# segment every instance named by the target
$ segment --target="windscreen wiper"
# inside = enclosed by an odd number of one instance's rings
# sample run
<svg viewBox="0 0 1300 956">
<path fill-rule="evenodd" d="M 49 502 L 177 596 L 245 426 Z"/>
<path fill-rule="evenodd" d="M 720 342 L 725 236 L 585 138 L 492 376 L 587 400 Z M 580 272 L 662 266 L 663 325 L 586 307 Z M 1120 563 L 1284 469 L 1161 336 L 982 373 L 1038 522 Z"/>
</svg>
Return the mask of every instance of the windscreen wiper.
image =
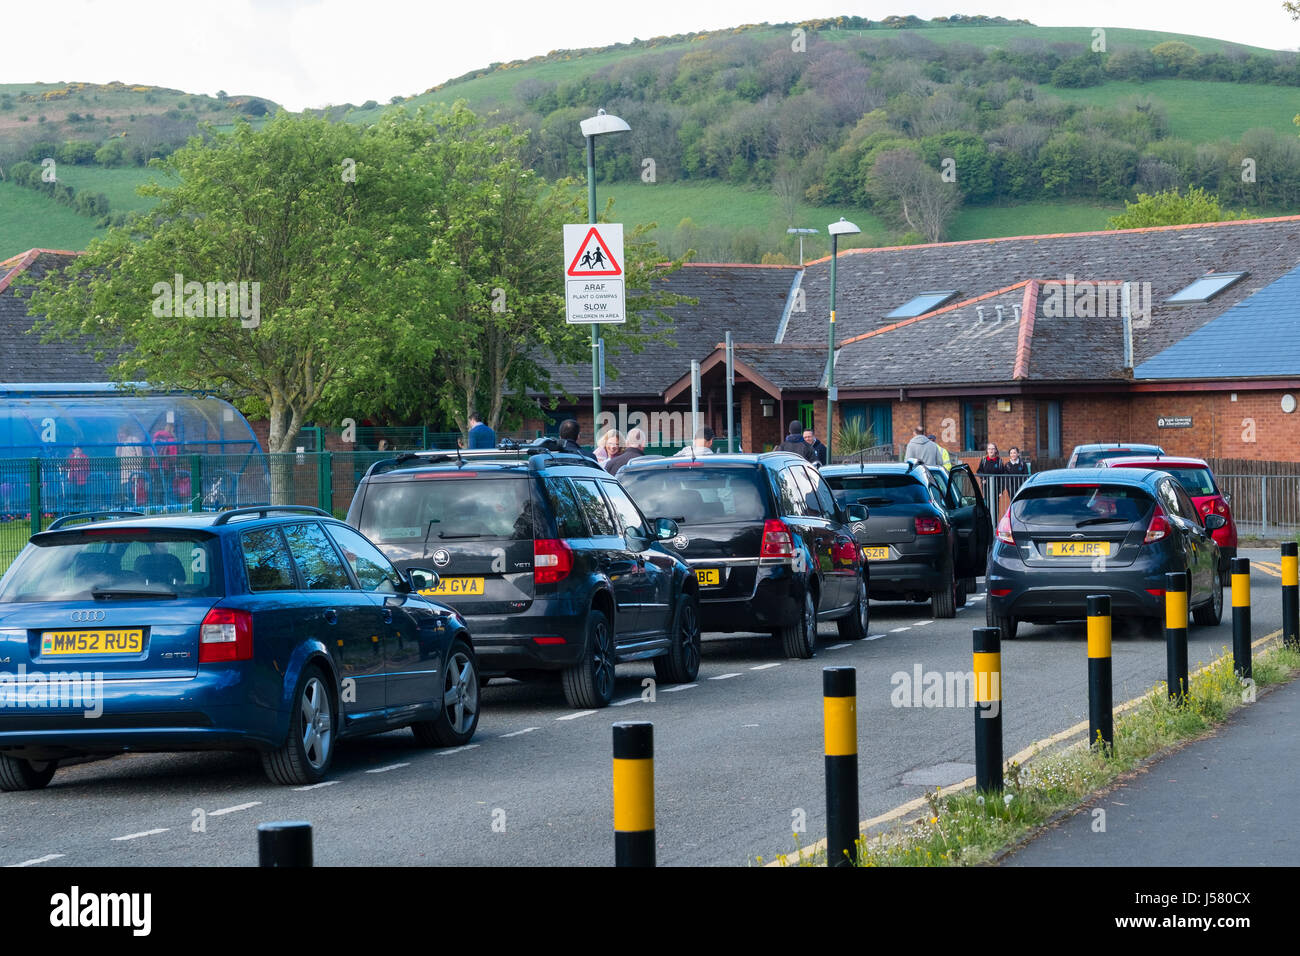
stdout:
<svg viewBox="0 0 1300 956">
<path fill-rule="evenodd" d="M 1105 523 L 1130 523 L 1130 519 L 1112 516 L 1110 517 L 1096 517 L 1085 519 L 1076 523 L 1076 527 L 1082 527 L 1087 525 Z"/>
</svg>

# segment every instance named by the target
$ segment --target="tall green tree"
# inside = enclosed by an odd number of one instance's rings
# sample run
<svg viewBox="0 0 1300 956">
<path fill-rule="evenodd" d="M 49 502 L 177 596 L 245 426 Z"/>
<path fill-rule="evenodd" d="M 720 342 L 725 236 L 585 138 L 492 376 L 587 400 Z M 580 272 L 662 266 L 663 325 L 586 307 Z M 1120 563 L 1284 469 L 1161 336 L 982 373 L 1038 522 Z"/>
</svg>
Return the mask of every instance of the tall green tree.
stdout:
<svg viewBox="0 0 1300 956">
<path fill-rule="evenodd" d="M 1246 212 L 1235 214 L 1221 207 L 1219 197 L 1197 187 L 1190 187 L 1185 194 L 1176 188 L 1152 194 L 1139 193 L 1136 202 L 1125 202 L 1125 212 L 1108 220 L 1108 229 L 1121 229 L 1214 222 L 1246 218 Z"/>
</svg>

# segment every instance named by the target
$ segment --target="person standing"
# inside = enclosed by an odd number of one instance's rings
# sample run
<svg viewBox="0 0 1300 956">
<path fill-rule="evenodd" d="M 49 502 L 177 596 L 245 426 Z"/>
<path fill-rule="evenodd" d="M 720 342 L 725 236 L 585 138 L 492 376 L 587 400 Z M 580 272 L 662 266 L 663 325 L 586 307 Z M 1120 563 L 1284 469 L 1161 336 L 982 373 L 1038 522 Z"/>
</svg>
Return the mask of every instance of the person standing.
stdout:
<svg viewBox="0 0 1300 956">
<path fill-rule="evenodd" d="M 953 464 L 951 455 L 945 446 L 938 443 L 936 435 L 931 434 L 926 437 L 937 446 L 940 457 L 940 462 L 946 471 L 951 472 Z"/>
<path fill-rule="evenodd" d="M 568 419 L 560 423 L 559 432 L 562 452 L 581 455 L 594 461 L 595 457 L 592 453 L 584 449 L 578 442 L 581 432 L 579 423 L 573 419 Z"/>
<path fill-rule="evenodd" d="M 621 453 L 622 449 L 621 437 L 617 429 L 611 428 L 605 432 L 598 442 L 594 453 L 597 462 L 604 467 L 611 458 Z"/>
<path fill-rule="evenodd" d="M 778 451 L 789 452 L 800 456 L 811 462 L 815 460 L 811 449 L 804 440 L 802 427 L 800 421 L 794 420 L 789 423 L 787 435 L 777 448 Z"/>
<path fill-rule="evenodd" d="M 124 505 L 129 508 L 147 503 L 146 476 L 145 448 L 140 443 L 141 437 L 137 431 L 129 425 L 123 424 L 118 431 L 118 444 L 114 452 L 120 463 L 120 476 L 122 499 Z"/>
<path fill-rule="evenodd" d="M 489 426 L 482 422 L 477 413 L 471 413 L 468 417 L 469 430 L 468 435 L 468 446 L 469 450 L 478 449 L 494 449 L 497 443 L 495 431 Z"/>
<path fill-rule="evenodd" d="M 626 449 L 609 459 L 604 466 L 610 474 L 616 475 L 621 468 L 630 461 L 645 454 L 644 449 L 646 442 L 646 434 L 639 428 L 631 428 L 628 433 L 626 439 Z"/>
<path fill-rule="evenodd" d="M 802 436 L 805 443 L 812 451 L 814 462 L 820 466 L 825 466 L 828 462 L 828 451 L 825 445 L 816 438 L 815 433 L 812 429 L 805 429 Z"/>
<path fill-rule="evenodd" d="M 981 459 L 977 470 L 977 474 L 1001 474 L 1006 473 L 999 455 L 997 445 L 991 441 L 987 446 L 985 456 Z"/>
<path fill-rule="evenodd" d="M 700 427 L 695 434 L 693 444 L 684 447 L 674 456 L 696 456 L 713 454 L 712 445 L 715 434 L 710 426 L 705 425 Z"/>
<path fill-rule="evenodd" d="M 1021 458 L 1017 447 L 1013 446 L 1008 449 L 1008 458 L 1002 463 L 1003 473 L 1007 474 L 1024 475 L 1029 474 L 1029 467 L 1027 462 Z"/>
<path fill-rule="evenodd" d="M 922 426 L 917 424 L 914 428 L 914 434 L 905 449 L 904 460 L 915 459 L 925 465 L 942 465 L 942 458 L 938 446 L 927 437 Z"/>
</svg>

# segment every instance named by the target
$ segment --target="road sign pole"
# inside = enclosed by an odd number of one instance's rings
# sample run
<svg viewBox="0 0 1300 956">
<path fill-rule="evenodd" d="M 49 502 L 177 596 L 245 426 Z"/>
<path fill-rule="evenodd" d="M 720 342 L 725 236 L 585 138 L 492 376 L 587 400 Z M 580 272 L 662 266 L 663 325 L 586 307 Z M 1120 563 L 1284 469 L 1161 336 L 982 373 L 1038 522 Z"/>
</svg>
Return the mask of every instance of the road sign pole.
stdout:
<svg viewBox="0 0 1300 956">
<path fill-rule="evenodd" d="M 600 371 L 599 373 L 601 333 L 599 324 L 593 324 L 591 328 L 593 416 L 593 441 L 598 437 L 596 433 L 601 409 Z M 588 224 L 595 224 L 597 220 L 594 150 L 595 135 L 587 135 L 586 142 L 588 190 Z"/>
</svg>

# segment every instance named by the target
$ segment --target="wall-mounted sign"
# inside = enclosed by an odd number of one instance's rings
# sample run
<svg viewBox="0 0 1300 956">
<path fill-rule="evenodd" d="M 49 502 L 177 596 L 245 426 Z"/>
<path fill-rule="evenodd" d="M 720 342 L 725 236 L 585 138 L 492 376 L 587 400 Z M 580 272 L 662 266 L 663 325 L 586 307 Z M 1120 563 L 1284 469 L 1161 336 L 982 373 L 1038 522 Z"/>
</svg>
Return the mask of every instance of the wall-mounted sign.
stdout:
<svg viewBox="0 0 1300 956">
<path fill-rule="evenodd" d="M 1190 416 L 1168 416 L 1158 418 L 1157 423 L 1157 428 L 1189 428 L 1193 427 L 1193 418 Z"/>
</svg>

